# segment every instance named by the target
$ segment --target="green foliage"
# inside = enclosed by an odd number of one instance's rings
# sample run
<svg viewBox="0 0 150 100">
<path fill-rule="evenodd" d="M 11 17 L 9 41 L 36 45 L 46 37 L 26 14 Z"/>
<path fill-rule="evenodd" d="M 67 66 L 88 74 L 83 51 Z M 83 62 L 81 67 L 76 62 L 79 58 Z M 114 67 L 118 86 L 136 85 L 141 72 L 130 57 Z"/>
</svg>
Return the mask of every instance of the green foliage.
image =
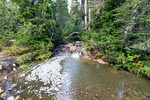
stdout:
<svg viewBox="0 0 150 100">
<path fill-rule="evenodd" d="M 145 0 L 105 0 L 105 2 L 99 13 L 95 13 L 98 11 L 94 10 L 92 14 L 93 21 L 91 23 L 91 30 L 84 33 L 82 37 L 83 40 L 87 42 L 88 48 L 91 48 L 88 46 L 93 46 L 90 44 L 97 44 L 100 51 L 112 58 L 114 59 L 113 63 L 116 69 L 124 69 L 137 74 L 141 74 L 143 75 L 150 76 L 150 57 L 149 59 L 150 53 L 150 48 L 149 44 L 150 32 L 149 34 L 150 23 L 149 19 L 150 11 L 149 7 L 150 5 L 149 1 Z M 93 40 L 94 41 L 89 41 L 89 40 Z"/>
<path fill-rule="evenodd" d="M 88 41 L 85 45 L 85 49 L 87 50 L 91 50 L 92 48 L 91 47 L 91 43 L 89 42 Z"/>
<path fill-rule="evenodd" d="M 21 66 L 23 64 L 30 63 L 33 59 L 34 61 L 34 55 L 32 53 L 29 53 L 22 55 L 17 58 L 17 60 Z"/>
<path fill-rule="evenodd" d="M 73 33 L 74 32 L 79 32 L 79 34 L 75 34 L 71 36 L 70 36 L 68 40 L 75 41 L 75 40 L 79 40 L 81 36 L 81 33 L 80 33 L 82 30 L 83 26 L 81 22 L 82 22 L 82 17 L 84 16 L 83 13 L 82 9 L 79 9 L 79 5 L 80 6 L 78 2 L 75 2 L 74 5 L 73 4 L 70 12 L 70 16 L 68 16 L 68 20 L 66 22 L 66 26 L 63 28 L 62 33 L 63 31 L 63 36 L 66 37 Z M 65 40 L 66 42 L 66 39 Z"/>
<path fill-rule="evenodd" d="M 56 16 L 57 14 L 56 18 L 56 22 L 57 24 L 60 28 L 61 29 L 65 28 L 65 27 L 67 24 L 67 22 L 69 18 L 68 8 L 68 4 L 67 0 L 57 0 L 56 5 Z"/>
<path fill-rule="evenodd" d="M 58 45 L 58 44 L 62 43 L 62 30 L 61 25 L 64 27 L 67 24 L 61 23 L 60 25 L 61 21 L 58 25 L 59 20 L 56 20 L 56 12 L 58 16 L 59 15 L 67 15 L 68 13 L 67 8 L 67 4 L 66 0 L 59 2 L 54 3 L 50 0 L 8 0 L 3 0 L 7 2 L 4 2 L 0 1 L 0 12 L 0 51 L 2 50 L 4 55 L 9 55 L 18 56 L 18 60 L 20 64 L 21 65 L 25 66 L 35 60 L 40 60 L 49 58 L 52 54 L 50 51 L 53 47 Z M 57 6 L 59 8 L 57 5 L 62 6 L 66 8 L 65 12 L 57 11 L 56 10 Z M 64 10 L 60 7 L 61 9 L 57 9 L 60 10 Z M 67 21 L 65 20 L 62 21 L 65 22 Z"/>
<path fill-rule="evenodd" d="M 47 59 L 51 57 L 52 53 L 50 52 L 46 54 L 42 54 L 38 56 L 38 59 Z"/>
</svg>

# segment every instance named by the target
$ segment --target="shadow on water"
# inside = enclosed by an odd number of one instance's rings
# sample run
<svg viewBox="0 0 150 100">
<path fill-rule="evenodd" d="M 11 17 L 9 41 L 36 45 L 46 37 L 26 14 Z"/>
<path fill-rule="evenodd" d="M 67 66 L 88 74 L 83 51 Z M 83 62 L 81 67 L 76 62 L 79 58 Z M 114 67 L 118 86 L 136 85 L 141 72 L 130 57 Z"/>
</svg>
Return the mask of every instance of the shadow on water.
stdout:
<svg viewBox="0 0 150 100">
<path fill-rule="evenodd" d="M 22 100 L 150 100 L 150 81 L 142 78 L 137 77 L 127 72 L 121 71 L 117 71 L 108 65 L 102 65 L 95 62 L 91 60 L 79 57 L 78 53 L 74 53 L 76 54 L 53 57 L 52 59 L 51 59 L 30 69 L 22 74 L 19 79 L 18 82 L 19 88 L 18 86 L 18 91 L 22 91 L 21 96 Z"/>
</svg>

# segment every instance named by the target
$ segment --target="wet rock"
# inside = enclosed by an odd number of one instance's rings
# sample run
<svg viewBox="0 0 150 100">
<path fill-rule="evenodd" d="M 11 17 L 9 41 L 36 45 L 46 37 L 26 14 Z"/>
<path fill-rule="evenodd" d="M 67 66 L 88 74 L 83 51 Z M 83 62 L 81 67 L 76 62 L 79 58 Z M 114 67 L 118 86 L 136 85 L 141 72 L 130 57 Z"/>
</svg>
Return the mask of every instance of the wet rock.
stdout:
<svg viewBox="0 0 150 100">
<path fill-rule="evenodd" d="M 128 92 L 124 92 L 123 95 L 124 96 L 126 97 L 130 94 Z"/>
<path fill-rule="evenodd" d="M 100 96 L 96 93 L 95 96 L 97 98 Z"/>
<path fill-rule="evenodd" d="M 12 89 L 17 87 L 17 84 L 12 84 L 10 88 L 7 90 L 12 90 Z"/>
<path fill-rule="evenodd" d="M 111 98 L 115 98 L 115 95 L 111 95 Z"/>
<path fill-rule="evenodd" d="M 64 51 L 68 50 L 65 48 L 60 49 L 63 51 Z"/>
<path fill-rule="evenodd" d="M 63 47 L 68 48 L 74 45 L 71 43 L 69 43 Z"/>
<path fill-rule="evenodd" d="M 4 91 L 0 86 L 0 94 L 4 92 Z"/>
<path fill-rule="evenodd" d="M 13 68 L 13 71 L 16 71 L 16 68 Z"/>
<path fill-rule="evenodd" d="M 80 41 L 76 41 L 75 44 L 77 47 L 81 47 L 83 45 Z"/>
<path fill-rule="evenodd" d="M 143 95 L 142 98 L 146 98 L 147 97 Z"/>
<path fill-rule="evenodd" d="M 145 96 L 150 97 L 150 93 L 144 93 Z"/>
<path fill-rule="evenodd" d="M 2 57 L 4 58 L 0 58 L 0 65 L 2 65 L 3 69 L 3 70 L 8 72 L 12 71 L 14 67 L 17 67 L 18 63 L 15 58 L 16 57 Z"/>
<path fill-rule="evenodd" d="M 75 46 L 71 46 L 70 48 L 70 52 L 75 52 L 77 49 L 77 47 Z"/>
<path fill-rule="evenodd" d="M 15 100 L 21 100 L 21 97 L 20 96 L 16 96 Z"/>
<path fill-rule="evenodd" d="M 95 97 L 93 97 L 92 100 L 99 100 Z"/>
<path fill-rule="evenodd" d="M 13 64 L 14 67 L 16 67 L 16 64 Z"/>
<path fill-rule="evenodd" d="M 84 47 L 81 52 L 82 52 L 83 55 L 88 56 L 88 52 Z"/>
<path fill-rule="evenodd" d="M 10 97 L 8 97 L 7 100 L 14 100 L 16 99 L 12 96 Z"/>
<path fill-rule="evenodd" d="M 84 94 L 84 92 L 82 91 L 80 91 L 80 94 Z"/>
<path fill-rule="evenodd" d="M 3 99 L 7 97 L 9 95 L 5 92 L 1 94 L 0 97 Z"/>
<path fill-rule="evenodd" d="M 89 93 L 87 92 L 85 92 L 85 95 L 89 95 Z"/>
<path fill-rule="evenodd" d="M 19 90 L 15 93 L 18 95 L 19 95 L 24 92 L 23 91 L 23 90 Z"/>
<path fill-rule="evenodd" d="M 138 95 L 137 91 L 133 91 L 134 96 L 135 95 Z"/>
<path fill-rule="evenodd" d="M 125 98 L 125 100 L 130 100 L 130 98 Z"/>
<path fill-rule="evenodd" d="M 4 66 L 0 65 L 0 71 L 4 68 L 2 67 Z"/>
<path fill-rule="evenodd" d="M 8 78 L 8 76 L 4 76 L 4 80 L 7 80 Z"/>
<path fill-rule="evenodd" d="M 27 98 L 27 100 L 32 100 L 32 98 Z"/>
<path fill-rule="evenodd" d="M 81 42 L 79 41 L 74 42 L 77 44 L 81 44 Z"/>
<path fill-rule="evenodd" d="M 104 64 L 108 64 L 105 62 L 101 59 L 100 59 L 95 60 L 99 63 Z"/>
</svg>

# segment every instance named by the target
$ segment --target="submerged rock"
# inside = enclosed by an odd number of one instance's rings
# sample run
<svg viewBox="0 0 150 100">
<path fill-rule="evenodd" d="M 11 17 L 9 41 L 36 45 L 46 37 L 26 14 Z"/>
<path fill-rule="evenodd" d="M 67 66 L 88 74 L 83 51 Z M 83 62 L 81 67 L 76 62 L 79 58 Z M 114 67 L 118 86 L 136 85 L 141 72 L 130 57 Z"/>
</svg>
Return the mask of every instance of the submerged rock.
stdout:
<svg viewBox="0 0 150 100">
<path fill-rule="evenodd" d="M 7 97 L 9 95 L 5 92 L 1 94 L 0 97 L 1 98 L 3 99 Z"/>
<path fill-rule="evenodd" d="M 4 92 L 4 91 L 0 86 L 0 94 Z"/>
<path fill-rule="evenodd" d="M 15 100 L 15 99 L 12 95 L 10 98 L 9 96 L 7 100 Z"/>
</svg>

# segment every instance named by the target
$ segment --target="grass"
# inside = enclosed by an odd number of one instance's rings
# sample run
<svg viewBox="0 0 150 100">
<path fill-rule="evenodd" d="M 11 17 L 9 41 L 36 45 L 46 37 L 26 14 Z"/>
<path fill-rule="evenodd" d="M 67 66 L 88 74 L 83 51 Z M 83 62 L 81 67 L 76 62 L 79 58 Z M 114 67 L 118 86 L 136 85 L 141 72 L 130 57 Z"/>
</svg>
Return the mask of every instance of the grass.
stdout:
<svg viewBox="0 0 150 100">
<path fill-rule="evenodd" d="M 21 55 L 28 52 L 29 50 L 29 48 L 25 47 L 19 47 L 14 45 L 10 47 L 4 47 L 3 49 L 3 53 L 1 54 L 8 56 L 16 56 Z"/>
</svg>

